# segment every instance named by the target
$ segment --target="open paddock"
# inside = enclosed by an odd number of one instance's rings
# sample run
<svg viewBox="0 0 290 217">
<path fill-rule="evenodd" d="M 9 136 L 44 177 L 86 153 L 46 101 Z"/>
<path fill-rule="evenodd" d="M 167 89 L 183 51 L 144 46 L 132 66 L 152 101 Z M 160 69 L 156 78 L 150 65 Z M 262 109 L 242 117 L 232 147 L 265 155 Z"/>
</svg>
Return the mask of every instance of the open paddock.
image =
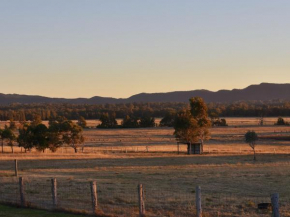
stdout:
<svg viewBox="0 0 290 217">
<path fill-rule="evenodd" d="M 216 127 L 211 129 L 211 139 L 204 144 L 204 155 L 186 155 L 186 145 L 180 145 L 180 154 L 177 153 L 177 143 L 173 136 L 173 128 L 121 129 L 87 129 L 83 131 L 86 138 L 84 149 L 75 154 L 72 148 L 68 147 L 60 149 L 55 153 L 48 152 L 42 153 L 34 151 L 22 154 L 20 148 L 15 148 L 16 153 L 10 154 L 10 147 L 5 147 L 5 154 L 0 155 L 0 194 L 2 198 L 9 200 L 14 199 L 19 203 L 18 180 L 14 175 L 14 159 L 18 159 L 18 172 L 25 180 L 27 199 L 31 204 L 48 209 L 52 208 L 50 178 L 57 178 L 59 206 L 73 212 L 91 213 L 90 188 L 89 183 L 93 180 L 97 181 L 98 190 L 99 212 L 111 216 L 138 216 L 138 205 L 137 184 L 143 183 L 145 191 L 146 216 L 194 216 L 195 210 L 195 188 L 198 184 L 202 189 L 202 202 L 205 216 L 270 216 L 270 210 L 262 211 L 257 209 L 257 204 L 261 202 L 270 202 L 270 194 L 276 192 L 280 193 L 281 211 L 281 216 L 290 216 L 290 150 L 290 141 L 266 139 L 257 141 L 257 161 L 253 161 L 252 150 L 244 141 L 244 134 L 249 130 L 255 130 L 260 136 L 289 136 L 290 126 L 273 126 L 244 125 L 242 126 Z"/>
</svg>

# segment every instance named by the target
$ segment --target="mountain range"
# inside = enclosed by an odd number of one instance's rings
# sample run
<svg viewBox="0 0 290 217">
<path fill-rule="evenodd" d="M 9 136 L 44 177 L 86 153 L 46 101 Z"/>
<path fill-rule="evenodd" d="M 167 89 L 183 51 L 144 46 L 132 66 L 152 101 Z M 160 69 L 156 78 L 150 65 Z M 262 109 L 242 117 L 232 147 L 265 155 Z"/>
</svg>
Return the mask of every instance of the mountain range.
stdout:
<svg viewBox="0 0 290 217">
<path fill-rule="evenodd" d="M 10 94 L 0 94 L 0 105 L 7 105 L 13 103 L 20 103 L 24 104 L 35 103 L 59 103 L 82 104 L 104 104 L 108 103 L 112 104 L 119 103 L 148 102 L 188 102 L 188 99 L 192 97 L 199 96 L 203 98 L 207 102 L 227 102 L 242 101 L 259 100 L 263 101 L 280 99 L 281 100 L 290 100 L 290 83 L 284 84 L 264 83 L 256 85 L 251 85 L 243 89 L 223 90 L 216 91 L 202 90 L 180 91 L 161 93 L 142 93 L 134 95 L 128 98 L 117 98 L 103 97 L 97 96 L 90 98 L 76 98 L 72 99 L 60 98 L 53 98 L 41 96 L 28 95 Z"/>
</svg>

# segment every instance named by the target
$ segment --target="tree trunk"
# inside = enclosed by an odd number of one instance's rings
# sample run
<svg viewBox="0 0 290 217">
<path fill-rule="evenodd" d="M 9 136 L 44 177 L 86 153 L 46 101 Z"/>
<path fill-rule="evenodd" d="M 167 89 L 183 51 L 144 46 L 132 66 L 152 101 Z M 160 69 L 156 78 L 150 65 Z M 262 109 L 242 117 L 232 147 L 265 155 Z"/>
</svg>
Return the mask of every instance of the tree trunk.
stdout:
<svg viewBox="0 0 290 217">
<path fill-rule="evenodd" d="M 2 138 L 2 153 L 4 153 L 4 142 Z"/>
<path fill-rule="evenodd" d="M 253 149 L 254 153 L 254 161 L 256 161 L 256 156 L 255 149 Z"/>
<path fill-rule="evenodd" d="M 11 145 L 12 153 L 14 153 L 14 150 L 13 145 Z"/>
<path fill-rule="evenodd" d="M 75 146 L 74 149 L 75 153 L 77 153 L 77 148 Z"/>
</svg>

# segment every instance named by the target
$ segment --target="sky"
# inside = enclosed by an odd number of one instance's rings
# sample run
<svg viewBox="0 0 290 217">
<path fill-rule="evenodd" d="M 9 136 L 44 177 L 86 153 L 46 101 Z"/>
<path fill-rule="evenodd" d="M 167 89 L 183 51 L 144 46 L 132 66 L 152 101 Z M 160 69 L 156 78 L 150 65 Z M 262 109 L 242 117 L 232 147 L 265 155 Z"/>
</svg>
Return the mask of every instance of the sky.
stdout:
<svg viewBox="0 0 290 217">
<path fill-rule="evenodd" d="M 224 0 L 115 0 L 0 0 L 0 74 L 1 78 L 0 93 L 11 93 L 70 98 L 100 96 L 124 98 L 142 92 L 153 93 L 185 90 L 206 89 L 214 91 L 221 89 L 243 88 L 249 85 L 263 82 L 276 83 L 290 83 L 290 0 L 244 0 L 240 1 Z"/>
</svg>

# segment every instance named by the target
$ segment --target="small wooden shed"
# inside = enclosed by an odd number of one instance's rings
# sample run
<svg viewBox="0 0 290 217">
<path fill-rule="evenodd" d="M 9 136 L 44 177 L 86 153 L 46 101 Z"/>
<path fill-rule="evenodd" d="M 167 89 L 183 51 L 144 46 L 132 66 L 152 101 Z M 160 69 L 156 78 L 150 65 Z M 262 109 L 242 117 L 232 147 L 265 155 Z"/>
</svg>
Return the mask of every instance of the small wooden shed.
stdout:
<svg viewBox="0 0 290 217">
<path fill-rule="evenodd" d="M 200 142 L 196 143 L 186 143 L 187 145 L 187 152 L 189 155 L 192 154 L 202 154 L 203 152 L 203 144 Z"/>
</svg>

